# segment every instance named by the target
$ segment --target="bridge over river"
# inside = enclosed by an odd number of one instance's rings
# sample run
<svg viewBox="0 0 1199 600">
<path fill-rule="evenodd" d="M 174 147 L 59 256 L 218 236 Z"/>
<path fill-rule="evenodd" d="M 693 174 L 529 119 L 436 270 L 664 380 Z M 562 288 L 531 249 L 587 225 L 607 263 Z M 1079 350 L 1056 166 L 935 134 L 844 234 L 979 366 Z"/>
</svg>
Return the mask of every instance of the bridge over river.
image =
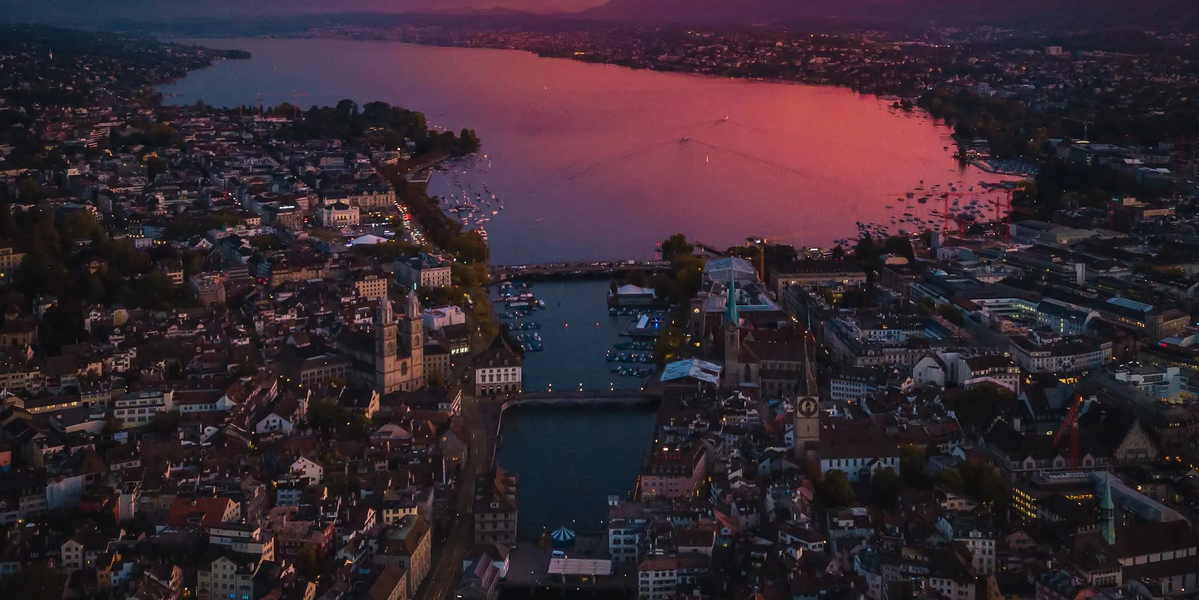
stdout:
<svg viewBox="0 0 1199 600">
<path fill-rule="evenodd" d="M 671 265 L 669 261 L 645 261 L 628 260 L 622 261 L 564 262 L 515 265 L 492 265 L 489 270 L 492 281 L 497 283 L 514 279 L 528 280 L 567 279 L 589 279 L 610 278 L 620 273 L 630 271 L 642 271 L 650 273 L 667 272 Z M 691 242 L 704 256 L 713 257 L 724 256 L 723 252 L 711 245 L 700 242 Z"/>
<path fill-rule="evenodd" d="M 501 437 L 503 414 L 507 410 L 524 407 L 615 407 L 645 405 L 653 403 L 658 399 L 639 388 L 629 389 L 565 390 L 537 392 L 524 392 L 499 398 L 499 409 L 494 414 L 497 438 Z"/>
<path fill-rule="evenodd" d="M 621 273 L 631 271 L 641 271 L 649 273 L 664 272 L 669 270 L 671 264 L 667 261 L 598 261 L 596 262 L 572 262 L 517 265 L 496 265 L 489 268 L 491 280 L 496 283 L 515 279 L 526 280 L 566 280 L 611 278 Z"/>
</svg>

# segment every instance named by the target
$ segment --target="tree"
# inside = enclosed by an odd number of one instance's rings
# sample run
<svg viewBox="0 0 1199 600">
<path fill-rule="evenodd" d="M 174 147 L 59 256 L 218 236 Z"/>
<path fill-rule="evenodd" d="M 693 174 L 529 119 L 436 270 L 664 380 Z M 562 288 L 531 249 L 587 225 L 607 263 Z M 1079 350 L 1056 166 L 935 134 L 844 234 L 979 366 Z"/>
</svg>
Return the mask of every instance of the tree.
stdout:
<svg viewBox="0 0 1199 600">
<path fill-rule="evenodd" d="M 882 246 L 871 237 L 867 236 L 859 240 L 854 249 L 854 257 L 860 262 L 864 264 L 874 262 L 880 257 L 884 250 Z"/>
<path fill-rule="evenodd" d="M 322 566 L 317 559 L 316 551 L 311 546 L 303 546 L 296 555 L 295 566 L 296 572 L 310 581 L 313 581 L 322 574 Z"/>
<path fill-rule="evenodd" d="M 899 477 L 893 468 L 889 467 L 882 470 L 876 471 L 873 476 L 871 484 L 871 499 L 876 505 L 888 508 L 892 507 L 896 504 L 899 485 Z"/>
<path fill-rule="evenodd" d="M 173 411 L 157 413 L 145 427 L 145 431 L 162 435 L 166 435 L 171 434 L 177 431 L 180 420 L 180 413 Z"/>
<path fill-rule="evenodd" d="M 851 506 L 856 503 L 856 494 L 844 471 L 832 470 L 824 474 L 824 478 L 817 486 L 817 494 L 825 505 L 829 507 L 842 507 Z"/>
<path fill-rule="evenodd" d="M 888 253 L 907 258 L 910 261 L 914 261 L 915 257 L 913 249 L 910 240 L 905 237 L 897 236 L 892 236 L 887 239 L 884 244 L 884 250 Z"/>
<path fill-rule="evenodd" d="M 35 202 L 50 195 L 34 178 L 24 178 L 18 185 L 17 197 L 23 202 Z"/>
<path fill-rule="evenodd" d="M 436 371 L 429 374 L 426 380 L 428 387 L 433 388 L 445 387 L 445 379 L 440 371 Z"/>
<path fill-rule="evenodd" d="M 446 249 L 460 259 L 469 263 L 482 262 L 486 262 L 489 257 L 489 249 L 487 243 L 478 232 L 470 231 L 453 237 Z"/>
<path fill-rule="evenodd" d="M 964 483 L 960 472 L 957 469 L 947 468 L 939 471 L 935 474 L 934 479 L 935 483 L 945 489 L 952 492 L 962 492 L 964 489 Z"/>
<path fill-rule="evenodd" d="M 337 103 L 336 108 L 337 113 L 341 114 L 347 117 L 352 117 L 357 115 L 358 111 L 358 104 L 349 99 L 342 99 Z"/>
<path fill-rule="evenodd" d="M 964 323 L 964 319 L 962 313 L 952 305 L 944 302 L 936 307 L 936 312 L 947 321 L 957 326 L 961 327 Z"/>
<path fill-rule="evenodd" d="M 339 428 L 346 425 L 349 418 L 348 410 L 343 406 L 333 401 L 327 400 L 318 400 L 311 403 L 307 412 L 307 419 L 310 426 L 323 431 Z"/>
<path fill-rule="evenodd" d="M 926 448 L 912 444 L 906 444 L 900 447 L 900 465 L 901 477 L 906 486 L 917 487 L 924 481 L 926 476 L 925 471 L 928 462 Z"/>
<path fill-rule="evenodd" d="M 1007 481 L 995 466 L 976 460 L 970 460 L 963 465 L 960 472 L 965 491 L 983 503 L 992 503 L 1005 499 L 1008 494 L 1008 488 Z"/>
<path fill-rule="evenodd" d="M 661 251 L 663 260 L 672 261 L 679 258 L 691 255 L 694 250 L 694 245 L 688 242 L 685 235 L 680 233 L 676 233 L 670 237 L 661 244 Z"/>
<path fill-rule="evenodd" d="M 152 155 L 146 158 L 146 173 L 147 179 L 151 182 L 155 181 L 156 177 L 167 172 L 167 163 L 159 157 L 155 155 Z"/>
</svg>

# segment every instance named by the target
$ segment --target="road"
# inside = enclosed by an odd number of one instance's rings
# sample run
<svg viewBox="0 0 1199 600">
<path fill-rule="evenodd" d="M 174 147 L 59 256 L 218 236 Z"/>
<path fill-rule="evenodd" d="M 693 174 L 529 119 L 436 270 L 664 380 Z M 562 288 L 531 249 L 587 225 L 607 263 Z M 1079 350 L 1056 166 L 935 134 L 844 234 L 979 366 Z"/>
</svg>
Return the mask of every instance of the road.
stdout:
<svg viewBox="0 0 1199 600">
<path fill-rule="evenodd" d="M 462 415 L 468 436 L 468 455 L 459 478 L 460 484 L 457 495 L 453 500 L 455 516 L 448 535 L 442 543 L 434 545 L 432 567 L 425 581 L 414 596 L 414 600 L 443 600 L 451 593 L 459 581 L 462 573 L 462 563 L 465 553 L 473 547 L 473 505 L 476 483 L 479 477 L 489 466 L 494 445 L 479 406 L 479 402 L 469 390 L 464 390 L 462 404 Z"/>
<path fill-rule="evenodd" d="M 637 270 L 651 272 L 664 272 L 669 270 L 671 264 L 667 261 L 623 261 L 619 262 L 602 261 L 598 262 L 567 262 L 519 265 L 492 265 L 489 270 L 493 283 L 515 279 L 531 279 L 576 276 L 609 275 L 626 271 Z"/>
</svg>

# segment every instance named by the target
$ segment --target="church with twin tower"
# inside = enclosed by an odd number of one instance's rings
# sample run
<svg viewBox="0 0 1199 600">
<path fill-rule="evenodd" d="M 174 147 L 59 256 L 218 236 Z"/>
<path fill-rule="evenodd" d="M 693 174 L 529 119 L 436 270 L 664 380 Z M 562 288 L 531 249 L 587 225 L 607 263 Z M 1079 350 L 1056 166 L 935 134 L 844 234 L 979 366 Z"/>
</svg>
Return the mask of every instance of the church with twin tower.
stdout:
<svg viewBox="0 0 1199 600">
<path fill-rule="evenodd" d="M 407 294 L 404 313 L 397 318 L 390 299 L 386 296 L 380 299 L 370 331 L 360 331 L 347 328 L 341 331 L 336 339 L 336 348 L 353 359 L 353 367 L 349 373 L 349 383 L 355 387 L 368 388 L 383 394 L 399 391 L 414 391 L 424 386 L 425 380 L 423 369 L 423 324 L 420 303 L 414 291 Z"/>
</svg>

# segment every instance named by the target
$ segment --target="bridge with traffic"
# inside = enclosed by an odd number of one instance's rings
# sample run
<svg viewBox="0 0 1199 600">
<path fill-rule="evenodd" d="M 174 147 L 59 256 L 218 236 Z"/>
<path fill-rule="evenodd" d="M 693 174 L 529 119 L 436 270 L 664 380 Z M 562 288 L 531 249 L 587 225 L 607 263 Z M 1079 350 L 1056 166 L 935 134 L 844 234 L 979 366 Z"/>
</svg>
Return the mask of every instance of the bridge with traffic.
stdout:
<svg viewBox="0 0 1199 600">
<path fill-rule="evenodd" d="M 492 281 L 496 283 L 516 279 L 524 280 L 587 279 L 610 278 L 623 272 L 640 271 L 650 273 L 665 272 L 669 270 L 671 264 L 667 261 L 599 261 L 595 262 L 567 262 L 518 265 L 494 265 L 489 268 Z"/>
<path fill-rule="evenodd" d="M 625 260 L 627 261 L 560 262 L 514 265 L 492 265 L 489 269 L 491 280 L 496 283 L 515 279 L 528 280 L 573 279 L 589 279 L 610 278 L 623 272 L 634 271 L 641 271 L 649 273 L 657 273 L 668 272 L 671 266 L 670 261 L 647 261 Z M 724 256 L 724 252 L 711 245 L 700 242 L 693 242 L 694 246 L 707 256 L 714 257 Z"/>
</svg>

